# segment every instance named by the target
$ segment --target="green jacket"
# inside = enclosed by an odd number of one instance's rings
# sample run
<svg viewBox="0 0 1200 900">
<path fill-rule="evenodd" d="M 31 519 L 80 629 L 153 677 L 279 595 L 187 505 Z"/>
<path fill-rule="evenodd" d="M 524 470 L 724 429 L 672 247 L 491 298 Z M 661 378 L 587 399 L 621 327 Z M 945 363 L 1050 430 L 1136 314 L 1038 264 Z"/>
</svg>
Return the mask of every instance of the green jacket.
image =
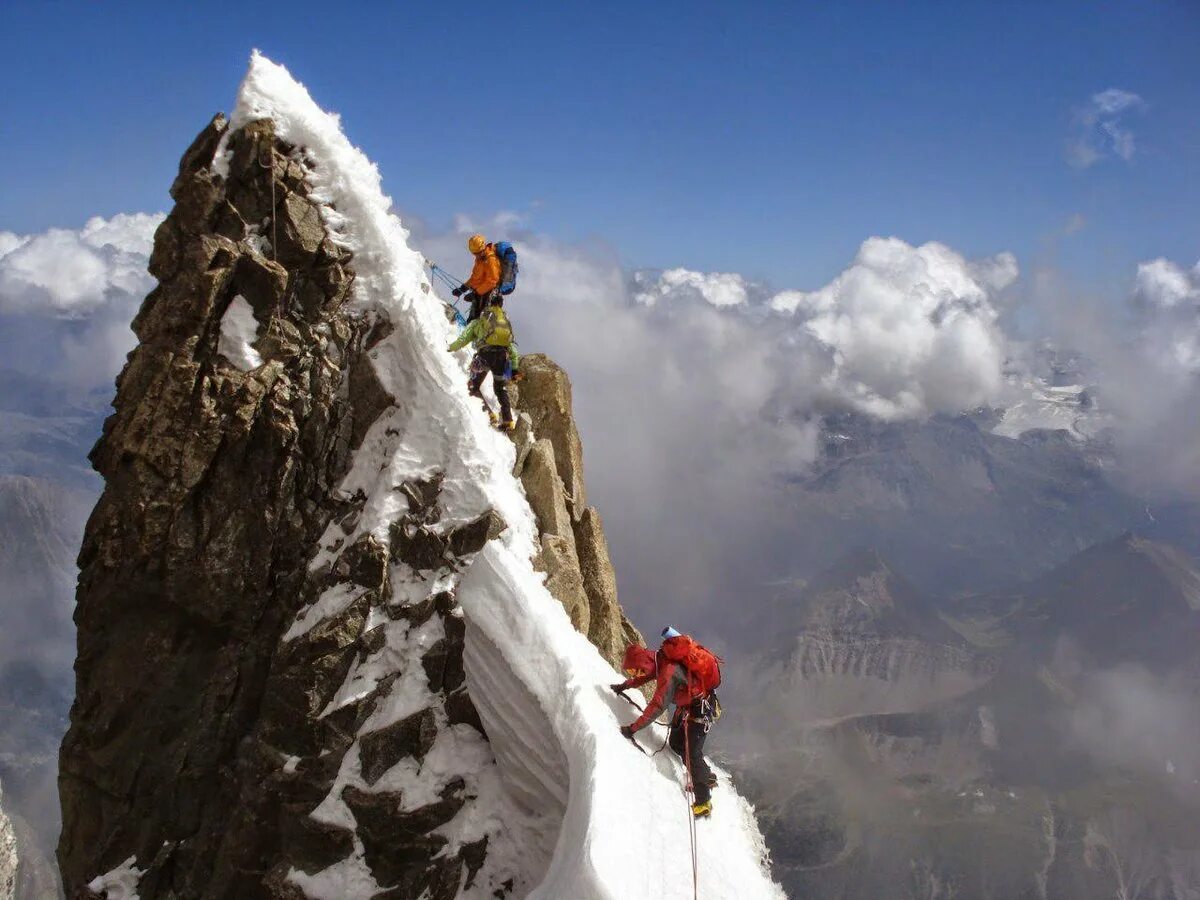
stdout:
<svg viewBox="0 0 1200 900">
<path fill-rule="evenodd" d="M 456 340 L 447 348 L 450 352 L 456 351 L 472 342 L 476 352 L 482 348 L 485 335 L 483 333 L 484 323 L 482 318 L 477 318 L 467 325 Z M 519 357 L 515 343 L 510 343 L 507 348 L 508 356 L 513 373 L 519 370 Z"/>
</svg>

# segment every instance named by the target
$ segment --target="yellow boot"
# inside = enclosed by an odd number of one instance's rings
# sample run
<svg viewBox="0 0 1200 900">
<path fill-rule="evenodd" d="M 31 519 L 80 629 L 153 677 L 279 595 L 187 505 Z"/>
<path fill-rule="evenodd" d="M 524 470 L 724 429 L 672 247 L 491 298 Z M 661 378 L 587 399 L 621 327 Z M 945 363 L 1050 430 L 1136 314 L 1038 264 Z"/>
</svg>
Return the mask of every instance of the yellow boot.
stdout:
<svg viewBox="0 0 1200 900">
<path fill-rule="evenodd" d="M 702 803 L 696 803 L 692 805 L 692 810 L 694 818 L 708 818 L 711 814 L 712 806 L 711 799 Z"/>
</svg>

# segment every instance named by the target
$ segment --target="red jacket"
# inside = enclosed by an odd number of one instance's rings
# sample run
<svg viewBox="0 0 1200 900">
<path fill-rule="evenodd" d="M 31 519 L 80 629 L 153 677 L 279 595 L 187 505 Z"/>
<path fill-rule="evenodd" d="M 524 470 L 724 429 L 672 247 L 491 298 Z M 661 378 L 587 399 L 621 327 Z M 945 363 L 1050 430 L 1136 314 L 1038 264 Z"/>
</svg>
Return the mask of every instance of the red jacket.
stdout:
<svg viewBox="0 0 1200 900">
<path fill-rule="evenodd" d="M 629 679 L 620 686 L 621 690 L 639 687 L 647 683 L 653 678 L 657 678 L 655 693 L 640 716 L 630 726 L 635 733 L 646 726 L 662 712 L 668 701 L 676 707 L 685 707 L 691 702 L 686 670 L 680 665 L 667 659 L 660 649 L 655 655 L 655 672 L 641 677 Z"/>
</svg>

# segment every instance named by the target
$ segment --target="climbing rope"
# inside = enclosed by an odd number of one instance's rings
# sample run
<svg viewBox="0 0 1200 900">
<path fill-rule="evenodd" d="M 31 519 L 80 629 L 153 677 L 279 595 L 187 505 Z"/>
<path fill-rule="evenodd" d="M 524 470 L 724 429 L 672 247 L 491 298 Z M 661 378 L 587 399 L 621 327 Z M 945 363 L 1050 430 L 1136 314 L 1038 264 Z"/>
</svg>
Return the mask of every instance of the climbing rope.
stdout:
<svg viewBox="0 0 1200 900">
<path fill-rule="evenodd" d="M 686 777 L 684 788 L 684 794 L 687 810 L 692 861 L 694 900 L 698 900 L 698 867 L 696 819 L 693 810 L 693 806 L 695 802 L 695 791 L 691 767 L 690 746 L 690 727 L 691 717 L 689 708 L 684 714 L 682 724 L 684 731 L 684 756 Z"/>
<path fill-rule="evenodd" d="M 269 143 L 266 148 L 267 158 L 267 163 L 263 164 L 263 156 L 260 151 L 256 156 L 256 161 L 260 167 L 269 171 L 268 177 L 270 182 L 271 198 L 271 225 L 272 229 L 271 250 L 271 258 L 273 262 L 277 262 L 277 220 L 276 179 L 274 175 L 274 148 Z M 282 322 L 285 316 L 287 302 L 290 297 L 284 296 L 272 311 L 267 327 L 267 335 L 272 334 L 275 330 L 278 322 Z M 294 277 L 288 277 L 289 291 L 294 289 Z M 278 325 L 279 329 L 282 335 L 282 325 Z"/>
<path fill-rule="evenodd" d="M 272 251 L 272 261 L 277 261 L 277 225 L 276 202 L 276 188 L 273 168 L 274 147 L 267 146 L 268 163 L 263 164 L 261 151 L 257 156 L 258 165 L 264 169 L 270 170 L 271 173 L 269 177 L 271 190 L 271 213 L 272 235 L 271 247 Z"/>
<path fill-rule="evenodd" d="M 696 820 L 692 808 L 695 801 L 695 792 L 691 769 L 690 744 L 690 730 L 688 726 L 691 720 L 690 705 L 683 713 L 682 725 L 684 734 L 684 756 L 685 778 L 683 789 L 688 822 L 693 874 L 693 900 L 698 900 L 698 865 Z M 652 754 L 648 754 L 631 736 L 630 740 L 645 755 L 655 756 L 667 747 L 670 739 L 669 729 L 662 746 Z M 638 710 L 642 711 L 643 707 L 621 690 L 617 694 L 625 699 Z"/>
<path fill-rule="evenodd" d="M 429 260 L 425 262 L 429 265 L 432 275 L 439 279 L 443 285 L 452 291 L 462 284 L 461 280 L 455 278 L 435 263 Z M 456 321 L 460 327 L 466 325 L 466 319 L 457 305 L 459 301 L 459 297 L 454 297 L 450 304 L 454 312 Z"/>
</svg>

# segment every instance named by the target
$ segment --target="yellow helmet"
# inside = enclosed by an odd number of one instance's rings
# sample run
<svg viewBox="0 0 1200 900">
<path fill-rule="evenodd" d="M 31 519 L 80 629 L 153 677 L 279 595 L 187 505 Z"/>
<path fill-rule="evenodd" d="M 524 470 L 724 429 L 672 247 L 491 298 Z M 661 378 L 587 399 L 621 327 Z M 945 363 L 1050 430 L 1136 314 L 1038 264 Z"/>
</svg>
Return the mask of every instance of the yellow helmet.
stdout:
<svg viewBox="0 0 1200 900">
<path fill-rule="evenodd" d="M 487 242 L 484 236 L 480 234 L 474 234 L 469 237 L 467 244 L 468 250 L 473 254 L 478 254 L 486 247 Z"/>
</svg>

